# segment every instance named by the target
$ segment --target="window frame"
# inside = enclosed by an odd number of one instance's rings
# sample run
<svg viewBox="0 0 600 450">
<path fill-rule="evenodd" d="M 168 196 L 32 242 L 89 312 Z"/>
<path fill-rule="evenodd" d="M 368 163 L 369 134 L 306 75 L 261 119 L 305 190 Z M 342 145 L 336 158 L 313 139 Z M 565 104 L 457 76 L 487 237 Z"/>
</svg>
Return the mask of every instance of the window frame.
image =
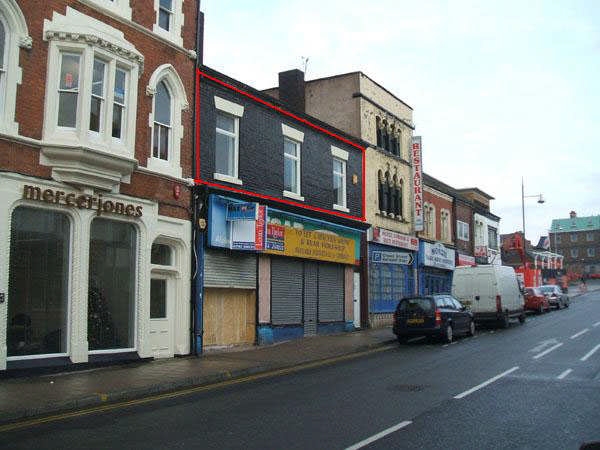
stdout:
<svg viewBox="0 0 600 450">
<path fill-rule="evenodd" d="M 302 195 L 302 185 L 301 181 L 302 177 L 302 147 L 304 140 L 304 133 L 283 123 L 281 123 L 284 147 L 283 145 L 283 157 L 284 161 L 283 173 L 284 187 L 282 195 L 289 198 L 300 201 L 304 201 L 305 199 Z M 297 192 L 287 190 L 285 184 L 285 176 L 286 158 L 289 158 L 295 161 L 296 171 L 296 178 Z M 296 150 L 297 156 L 293 157 L 285 152 L 285 146 L 286 140 L 296 145 Z"/>
<path fill-rule="evenodd" d="M 595 248 L 593 247 L 588 247 L 587 250 L 587 257 L 595 257 Z"/>
<path fill-rule="evenodd" d="M 106 10 L 118 15 L 128 20 L 132 20 L 132 9 L 130 5 L 130 0 L 78 0 L 83 3 L 96 8 Z"/>
<path fill-rule="evenodd" d="M 579 255 L 579 249 L 577 248 L 571 248 L 570 250 L 570 254 L 571 258 L 577 258 Z"/>
<path fill-rule="evenodd" d="M 243 183 L 239 176 L 239 152 L 240 130 L 240 124 L 244 111 L 244 106 L 238 104 L 217 96 L 214 96 L 215 106 L 215 152 L 214 156 L 215 170 L 213 174 L 213 179 L 227 182 L 233 184 L 242 185 Z M 218 130 L 216 123 L 216 118 L 217 114 L 223 114 L 233 118 L 234 120 L 234 131 L 232 134 L 234 141 L 233 149 L 234 153 L 234 171 L 233 175 L 224 174 L 217 172 L 216 163 L 217 150 L 216 137 Z M 221 130 L 226 133 L 232 133 L 225 130 Z"/>
<path fill-rule="evenodd" d="M 183 0 L 172 0 L 172 7 L 170 19 L 170 29 L 166 30 L 159 25 L 160 21 L 160 13 L 161 9 L 160 0 L 154 0 L 154 4 L 155 20 L 152 29 L 154 33 L 180 46 L 183 46 L 182 29 L 184 22 L 184 16 L 182 6 Z"/>
<path fill-rule="evenodd" d="M 457 238 L 460 240 L 469 242 L 468 241 L 470 240 L 469 235 L 469 224 L 460 220 L 456 219 L 457 229 Z"/>
<path fill-rule="evenodd" d="M 334 146 L 331 146 L 332 162 L 332 188 L 334 190 L 336 173 L 334 164 L 336 161 L 341 164 L 342 172 L 338 174 L 341 178 L 343 191 L 342 200 L 342 204 L 337 204 L 338 198 L 334 199 L 333 205 L 333 209 L 345 212 L 349 212 L 349 208 L 347 206 L 347 164 L 349 153 L 346 151 Z"/>
</svg>

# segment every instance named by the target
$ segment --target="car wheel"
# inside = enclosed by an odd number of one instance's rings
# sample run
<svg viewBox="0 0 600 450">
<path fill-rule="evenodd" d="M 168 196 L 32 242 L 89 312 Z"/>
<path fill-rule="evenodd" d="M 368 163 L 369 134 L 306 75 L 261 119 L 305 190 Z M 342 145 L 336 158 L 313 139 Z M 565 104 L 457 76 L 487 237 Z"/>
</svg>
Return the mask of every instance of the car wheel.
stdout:
<svg viewBox="0 0 600 450">
<path fill-rule="evenodd" d="M 452 343 L 453 339 L 453 329 L 451 325 L 449 323 L 446 327 L 444 338 L 444 341 L 447 343 Z"/>
<path fill-rule="evenodd" d="M 468 333 L 467 331 L 468 336 L 474 336 L 475 332 L 475 324 L 474 320 L 471 320 L 469 326 Z"/>
<path fill-rule="evenodd" d="M 544 309 L 543 304 L 540 304 L 539 308 L 538 309 L 538 314 L 542 314 L 544 313 Z"/>
<path fill-rule="evenodd" d="M 520 324 L 524 324 L 526 320 L 526 318 L 525 314 L 521 314 L 518 319 L 519 319 Z"/>
<path fill-rule="evenodd" d="M 505 329 L 509 327 L 509 319 L 508 314 L 504 314 L 500 320 L 500 327 Z"/>
<path fill-rule="evenodd" d="M 568 308 L 569 306 L 569 301 L 567 301 L 564 305 L 565 308 Z"/>
</svg>

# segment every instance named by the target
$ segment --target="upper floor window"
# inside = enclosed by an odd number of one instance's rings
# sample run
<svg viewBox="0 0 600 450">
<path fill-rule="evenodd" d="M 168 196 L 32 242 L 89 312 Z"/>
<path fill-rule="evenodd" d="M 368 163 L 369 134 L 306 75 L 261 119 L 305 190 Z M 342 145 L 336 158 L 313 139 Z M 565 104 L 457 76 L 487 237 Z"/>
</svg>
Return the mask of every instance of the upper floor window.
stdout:
<svg viewBox="0 0 600 450">
<path fill-rule="evenodd" d="M 389 125 L 387 121 L 376 117 L 376 142 L 377 146 L 389 152 L 394 155 L 401 156 L 401 132 L 399 126 Z"/>
<path fill-rule="evenodd" d="M 595 255 L 595 248 L 587 248 L 587 256 L 590 257 L 594 257 Z"/>
<path fill-rule="evenodd" d="M 457 239 L 465 241 L 469 241 L 469 224 L 458 220 L 456 221 L 457 227 Z"/>
<path fill-rule="evenodd" d="M 555 235 L 555 244 L 561 244 L 562 242 L 562 236 L 560 235 Z"/>
<path fill-rule="evenodd" d="M 3 0 L 0 10 L 0 132 L 16 135 L 19 131 L 19 126 L 15 119 L 16 95 L 17 85 L 21 83 L 22 70 L 19 66 L 19 47 L 31 48 L 31 39 L 28 35 L 27 25 L 22 12 L 15 0 Z"/>
<path fill-rule="evenodd" d="M 399 219 L 403 217 L 403 208 L 404 182 L 395 175 L 390 180 L 390 174 L 387 170 L 383 176 L 381 169 L 378 173 L 378 203 L 380 214 L 387 215 Z"/>
<path fill-rule="evenodd" d="M 450 214 L 448 210 L 441 209 L 440 218 L 441 235 L 440 239 L 444 242 L 451 242 L 450 235 L 450 217 L 449 219 Z"/>
<path fill-rule="evenodd" d="M 165 64 L 158 67 L 150 78 L 149 84 L 146 89 L 146 93 L 153 97 L 153 106 L 149 122 L 152 128 L 150 154 L 147 165 L 149 169 L 177 177 L 182 177 L 182 170 L 180 162 L 180 142 L 183 135 L 182 112 L 188 108 L 188 104 L 183 84 L 172 64 Z"/>
<path fill-rule="evenodd" d="M 333 158 L 333 208 L 341 211 L 350 212 L 347 207 L 346 188 L 346 165 L 348 158 L 348 152 L 339 148 L 332 146 L 331 151 Z"/>
<path fill-rule="evenodd" d="M 435 207 L 429 203 L 425 203 L 423 211 L 424 229 L 424 233 L 427 238 L 435 239 L 435 232 L 436 234 L 435 225 Z"/>
<path fill-rule="evenodd" d="M 238 177 L 239 147 L 239 127 L 240 119 L 243 115 L 243 106 L 215 96 L 216 116 L 215 166 L 214 178 L 223 181 L 236 184 L 242 184 L 242 182 Z"/>
<path fill-rule="evenodd" d="M 578 257 L 578 248 L 572 248 L 571 250 L 570 248 L 570 253 L 572 258 Z"/>
<path fill-rule="evenodd" d="M 143 62 L 143 57 L 124 37 L 122 32 L 68 7 L 65 17 L 55 13 L 51 21 L 44 21 L 44 38 L 50 42 L 48 56 L 48 73 L 44 122 L 44 139 L 60 143 L 87 147 L 133 157 L 134 151 L 137 98 L 137 81 L 139 68 Z"/>
<path fill-rule="evenodd" d="M 154 32 L 171 41 L 179 45 L 183 44 L 181 33 L 183 22 L 182 0 L 154 0 L 154 5 L 156 13 L 156 21 L 153 27 Z"/>
<path fill-rule="evenodd" d="M 284 188 L 283 195 L 294 199 L 303 201 L 304 199 L 301 195 L 301 151 L 304 134 L 301 132 L 282 123 L 282 132 L 284 136 Z"/>
<path fill-rule="evenodd" d="M 573 233 L 570 236 L 570 241 L 573 242 L 577 242 L 578 238 L 577 234 Z"/>
<path fill-rule="evenodd" d="M 594 239 L 594 234 L 595 233 L 590 232 L 586 233 L 586 239 L 588 242 L 592 242 Z"/>
</svg>

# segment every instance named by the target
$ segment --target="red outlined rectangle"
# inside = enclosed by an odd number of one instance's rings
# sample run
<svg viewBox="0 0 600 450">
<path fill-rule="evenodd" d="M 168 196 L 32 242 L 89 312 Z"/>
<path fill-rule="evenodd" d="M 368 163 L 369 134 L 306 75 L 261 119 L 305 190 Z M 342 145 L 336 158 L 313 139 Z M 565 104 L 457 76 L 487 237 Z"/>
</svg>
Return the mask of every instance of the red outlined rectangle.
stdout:
<svg viewBox="0 0 600 450">
<path fill-rule="evenodd" d="M 218 188 L 246 195 L 302 208 L 327 214 L 354 220 L 366 221 L 366 193 L 365 178 L 366 148 L 294 114 L 282 108 L 272 104 L 256 96 L 235 87 L 219 79 L 205 73 L 197 68 L 196 79 L 196 96 L 195 100 L 196 116 L 196 134 L 195 177 L 194 179 L 195 183 Z M 200 175 L 200 84 L 202 76 L 224 87 L 272 109 L 283 115 L 287 116 L 335 139 L 361 150 L 362 154 L 362 197 L 361 201 L 362 211 L 362 217 L 352 215 L 313 206 L 306 205 L 298 202 L 292 201 L 241 189 L 218 183 L 202 180 Z"/>
</svg>

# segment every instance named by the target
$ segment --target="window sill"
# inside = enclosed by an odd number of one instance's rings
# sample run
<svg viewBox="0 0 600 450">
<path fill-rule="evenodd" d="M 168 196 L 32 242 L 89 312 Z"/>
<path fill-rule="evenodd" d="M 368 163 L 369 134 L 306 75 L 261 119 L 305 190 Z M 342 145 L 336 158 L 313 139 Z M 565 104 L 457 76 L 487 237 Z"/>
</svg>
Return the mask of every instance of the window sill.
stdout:
<svg viewBox="0 0 600 450">
<path fill-rule="evenodd" d="M 334 211 L 335 210 L 342 211 L 348 213 L 351 211 L 347 208 L 346 207 L 335 204 L 333 206 Z"/>
<path fill-rule="evenodd" d="M 233 184 L 242 185 L 242 180 L 241 180 L 236 177 L 231 177 L 231 176 L 218 173 L 214 173 L 213 175 L 213 179 L 222 181 Z"/>
<path fill-rule="evenodd" d="M 158 158 L 148 157 L 146 169 L 150 171 L 158 173 L 164 175 L 168 175 L 172 177 L 178 178 L 182 178 L 182 171 L 181 167 L 174 167 L 167 161 Z"/>
<path fill-rule="evenodd" d="M 283 192 L 283 196 L 286 197 L 300 201 L 305 201 L 305 198 L 302 196 L 296 193 L 289 191 L 284 190 Z"/>
</svg>

